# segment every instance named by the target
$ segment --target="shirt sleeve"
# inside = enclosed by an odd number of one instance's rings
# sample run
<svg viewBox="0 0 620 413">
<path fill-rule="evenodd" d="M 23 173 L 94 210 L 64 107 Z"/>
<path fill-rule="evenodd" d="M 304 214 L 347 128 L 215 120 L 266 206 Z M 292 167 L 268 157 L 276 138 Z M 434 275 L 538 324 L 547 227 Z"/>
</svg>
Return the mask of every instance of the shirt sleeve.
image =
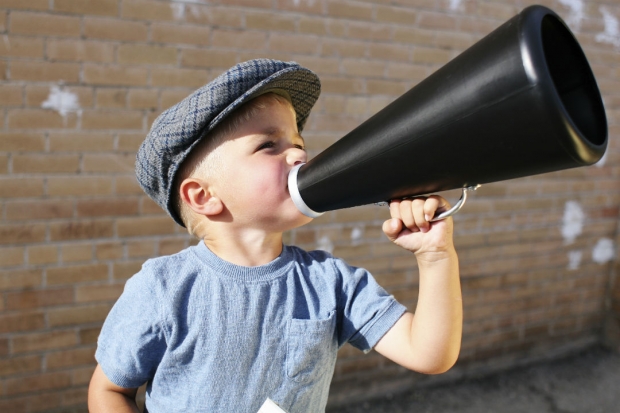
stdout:
<svg viewBox="0 0 620 413">
<path fill-rule="evenodd" d="M 162 358 L 166 348 L 166 340 L 161 324 L 157 305 L 159 301 L 148 282 L 148 277 L 143 270 L 128 280 L 121 296 L 115 304 L 104 322 L 98 341 L 98 346 L 95 357 L 108 379 L 118 386 L 126 388 L 137 388 L 152 378 Z"/>
<path fill-rule="evenodd" d="M 370 351 L 404 314 L 407 309 L 381 287 L 367 270 L 350 266 L 343 261 L 338 259 L 334 261 L 337 271 L 342 275 L 342 290 L 339 299 L 339 308 L 342 314 L 341 325 L 339 332 L 339 344 L 342 345 L 347 342 L 366 353 Z"/>
</svg>

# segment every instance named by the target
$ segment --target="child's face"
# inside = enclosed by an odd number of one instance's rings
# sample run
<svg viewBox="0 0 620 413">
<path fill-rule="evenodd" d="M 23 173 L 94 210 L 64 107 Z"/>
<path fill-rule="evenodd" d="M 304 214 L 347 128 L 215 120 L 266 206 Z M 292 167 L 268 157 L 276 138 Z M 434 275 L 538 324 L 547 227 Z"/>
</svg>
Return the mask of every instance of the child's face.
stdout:
<svg viewBox="0 0 620 413">
<path fill-rule="evenodd" d="M 300 213 L 293 203 L 288 190 L 288 175 L 293 166 L 307 160 L 303 139 L 298 132 L 294 110 L 290 104 L 282 103 L 266 95 L 256 98 L 261 100 L 265 107 L 261 109 L 250 119 L 241 123 L 228 139 L 215 149 L 218 153 L 220 167 L 213 182 L 214 193 L 223 202 L 232 224 L 242 228 L 254 228 L 277 232 L 281 232 L 308 223 L 311 219 Z"/>
</svg>

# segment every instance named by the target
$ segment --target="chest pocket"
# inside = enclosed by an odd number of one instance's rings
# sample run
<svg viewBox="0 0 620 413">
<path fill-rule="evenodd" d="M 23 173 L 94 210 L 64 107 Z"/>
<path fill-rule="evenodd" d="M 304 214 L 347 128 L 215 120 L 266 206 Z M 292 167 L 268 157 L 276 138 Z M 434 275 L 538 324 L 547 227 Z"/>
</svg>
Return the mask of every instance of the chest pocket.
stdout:
<svg viewBox="0 0 620 413">
<path fill-rule="evenodd" d="M 327 373 L 332 374 L 335 365 L 337 349 L 337 343 L 335 331 L 336 323 L 335 312 L 331 312 L 327 319 L 311 320 L 291 319 L 288 328 L 286 366 L 288 377 L 300 383 L 310 383 L 320 379 Z"/>
</svg>

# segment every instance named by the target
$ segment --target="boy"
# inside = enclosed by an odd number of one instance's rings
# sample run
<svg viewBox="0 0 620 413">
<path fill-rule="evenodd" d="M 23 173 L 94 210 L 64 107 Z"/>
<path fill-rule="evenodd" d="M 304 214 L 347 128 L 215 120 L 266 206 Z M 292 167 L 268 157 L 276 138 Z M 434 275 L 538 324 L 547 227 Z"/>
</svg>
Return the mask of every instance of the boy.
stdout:
<svg viewBox="0 0 620 413">
<path fill-rule="evenodd" d="M 449 207 L 441 197 L 420 198 L 390 202 L 391 217 L 382 227 L 389 239 L 416 254 L 420 273 L 420 291 L 415 317 L 384 291 L 366 270 L 352 267 L 322 251 L 308 252 L 282 244 L 282 232 L 305 224 L 312 220 L 299 212 L 288 194 L 287 177 L 292 167 L 307 160 L 301 131 L 321 88 L 315 74 L 296 64 L 261 59 L 239 64 L 165 112 L 155 122 L 136 158 L 137 177 L 145 192 L 202 242 L 175 255 L 147 261 L 140 272 L 128 281 L 124 291 L 107 318 L 99 338 L 96 369 L 89 389 L 90 412 L 136 412 L 135 395 L 138 387 L 147 382 L 146 408 L 150 412 L 257 412 L 267 399 L 289 412 L 324 412 L 338 348 L 348 342 L 366 352 L 373 349 L 407 368 L 430 374 L 445 372 L 455 363 L 460 347 L 462 310 L 457 257 L 452 242 L 452 221 L 427 222 L 438 211 Z"/>
</svg>

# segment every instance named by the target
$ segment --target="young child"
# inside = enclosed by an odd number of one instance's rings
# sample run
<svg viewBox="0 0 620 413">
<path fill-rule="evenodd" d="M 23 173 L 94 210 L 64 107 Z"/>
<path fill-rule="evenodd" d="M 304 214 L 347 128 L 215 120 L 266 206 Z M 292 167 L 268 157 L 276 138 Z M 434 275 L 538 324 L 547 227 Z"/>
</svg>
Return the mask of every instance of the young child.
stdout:
<svg viewBox="0 0 620 413">
<path fill-rule="evenodd" d="M 415 316 L 382 289 L 365 269 L 353 267 L 323 251 L 306 251 L 282 244 L 282 232 L 312 221 L 297 210 L 287 190 L 288 171 L 307 158 L 300 132 L 321 90 L 317 75 L 297 64 L 261 59 L 238 64 L 164 113 L 156 120 L 137 156 L 137 176 L 142 188 L 180 224 L 202 240 L 196 245 L 174 255 L 150 260 L 130 280 L 103 325 L 96 354 L 97 365 L 89 389 L 90 412 L 136 412 L 135 395 L 138 387 L 147 382 L 146 408 L 150 413 L 195 412 L 257 412 L 268 398 L 289 413 L 324 412 L 338 349 L 348 342 L 365 352 L 373 349 L 407 368 L 429 374 L 443 373 L 455 363 L 460 348 L 462 309 L 457 257 L 452 241 L 452 219 L 428 223 L 436 211 L 450 208 L 440 196 L 393 201 L 390 205 L 391 218 L 382 227 L 390 241 L 416 254 L 420 275 L 420 290 Z"/>
</svg>

